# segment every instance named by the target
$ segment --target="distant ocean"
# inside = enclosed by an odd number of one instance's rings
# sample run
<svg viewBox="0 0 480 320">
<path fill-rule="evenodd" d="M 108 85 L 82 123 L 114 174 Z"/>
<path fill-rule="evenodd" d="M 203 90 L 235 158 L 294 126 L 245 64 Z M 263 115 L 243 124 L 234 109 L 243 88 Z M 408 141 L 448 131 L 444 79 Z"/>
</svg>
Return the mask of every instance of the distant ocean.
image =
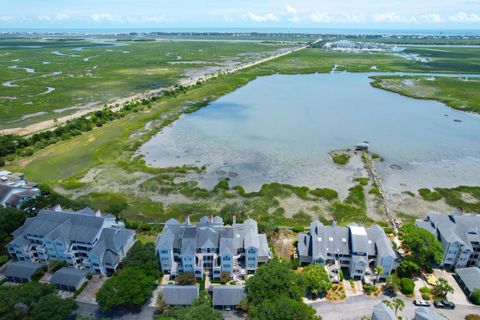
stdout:
<svg viewBox="0 0 480 320">
<path fill-rule="evenodd" d="M 243 32 L 274 33 L 292 33 L 315 34 L 336 34 L 375 35 L 381 34 L 388 35 L 448 35 L 452 36 L 457 35 L 476 36 L 480 36 L 480 29 L 424 29 L 340 29 L 318 28 L 192 28 L 133 28 L 93 28 L 89 29 L 83 28 L 60 28 L 42 29 L 20 28 L 0 28 L 0 32 L 15 32 L 38 33 L 68 33 L 91 34 L 112 34 L 137 32 L 141 33 L 158 32 L 219 32 L 230 33 Z"/>
</svg>

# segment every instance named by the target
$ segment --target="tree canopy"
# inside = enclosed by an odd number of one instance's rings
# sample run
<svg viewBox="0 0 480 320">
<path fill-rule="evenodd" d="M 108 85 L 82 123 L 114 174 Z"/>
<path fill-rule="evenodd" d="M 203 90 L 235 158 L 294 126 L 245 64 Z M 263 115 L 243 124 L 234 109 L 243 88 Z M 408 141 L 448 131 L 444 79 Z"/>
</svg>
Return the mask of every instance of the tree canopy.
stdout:
<svg viewBox="0 0 480 320">
<path fill-rule="evenodd" d="M 126 268 L 131 267 L 142 269 L 146 275 L 156 278 L 160 277 L 161 275 L 158 262 L 156 255 L 154 243 L 149 243 L 143 244 L 137 241 L 132 247 L 129 251 L 127 256 L 122 263 L 122 267 Z"/>
<path fill-rule="evenodd" d="M 310 264 L 304 268 L 300 276 L 303 282 L 307 289 L 316 294 L 323 293 L 330 289 L 332 285 L 328 275 L 324 267 L 312 264 Z"/>
<path fill-rule="evenodd" d="M 281 297 L 277 299 L 268 299 L 257 305 L 253 308 L 249 317 L 247 318 L 250 320 L 275 320 L 279 319 L 286 320 L 313 320 L 320 319 L 315 313 L 314 309 L 300 301 L 291 299 L 286 297 Z"/>
<path fill-rule="evenodd" d="M 35 320 L 63 320 L 68 318 L 69 316 L 79 306 L 71 299 L 62 299 L 58 297 L 56 288 L 52 285 L 41 284 L 36 282 L 29 283 L 16 286 L 4 286 L 0 287 L 0 320 L 22 319 Z"/>
<path fill-rule="evenodd" d="M 222 314 L 211 306 L 211 300 L 202 293 L 199 298 L 191 306 L 185 307 L 179 307 L 171 309 L 163 313 L 160 318 L 155 319 L 164 319 L 197 320 L 222 320 L 223 318 Z"/>
<path fill-rule="evenodd" d="M 153 287 L 156 279 L 145 274 L 145 273 L 142 269 L 134 267 L 128 267 L 121 270 L 111 278 L 107 280 L 97 293 L 96 300 L 103 311 L 108 312 L 117 308 L 132 307 L 134 308 L 142 306 L 152 294 Z"/>
<path fill-rule="evenodd" d="M 299 278 L 290 268 L 288 264 L 277 259 L 274 259 L 263 265 L 257 269 L 255 275 L 250 278 L 246 281 L 247 298 L 251 303 L 259 304 L 265 300 L 279 298 L 283 296 L 291 299 L 298 300 L 303 296 L 305 289 Z"/>
<path fill-rule="evenodd" d="M 435 237 L 432 233 L 422 228 L 411 225 L 406 225 L 401 228 L 401 233 L 402 245 L 405 250 L 411 253 L 409 259 L 421 267 L 428 267 L 440 263 L 443 256 L 443 246 Z"/>
</svg>

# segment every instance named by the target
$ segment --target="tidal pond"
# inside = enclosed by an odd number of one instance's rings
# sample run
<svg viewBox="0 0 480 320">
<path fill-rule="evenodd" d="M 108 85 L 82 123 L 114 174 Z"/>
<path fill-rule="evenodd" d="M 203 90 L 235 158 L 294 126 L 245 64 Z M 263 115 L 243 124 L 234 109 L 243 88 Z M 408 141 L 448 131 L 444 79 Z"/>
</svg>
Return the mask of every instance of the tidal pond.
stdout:
<svg viewBox="0 0 480 320">
<path fill-rule="evenodd" d="M 330 187 L 339 190 L 341 195 L 345 195 L 354 178 L 365 174 L 359 161 L 355 160 L 343 167 L 334 164 L 328 154 L 332 150 L 350 148 L 363 141 L 369 141 L 371 151 L 378 153 L 384 158 L 384 162 L 375 162 L 385 188 L 389 191 L 415 190 L 421 187 L 449 187 L 461 185 L 480 185 L 480 117 L 452 109 L 438 102 L 413 99 L 372 87 L 369 73 L 334 73 L 307 75 L 274 75 L 257 79 L 192 114 L 184 115 L 170 127 L 165 128 L 139 149 L 149 166 L 166 167 L 186 165 L 207 166 L 206 173 L 198 177 L 200 186 L 211 188 L 222 179 L 229 178 L 231 186 L 239 184 L 250 191 L 259 189 L 264 183 L 278 182 L 313 187 Z"/>
</svg>

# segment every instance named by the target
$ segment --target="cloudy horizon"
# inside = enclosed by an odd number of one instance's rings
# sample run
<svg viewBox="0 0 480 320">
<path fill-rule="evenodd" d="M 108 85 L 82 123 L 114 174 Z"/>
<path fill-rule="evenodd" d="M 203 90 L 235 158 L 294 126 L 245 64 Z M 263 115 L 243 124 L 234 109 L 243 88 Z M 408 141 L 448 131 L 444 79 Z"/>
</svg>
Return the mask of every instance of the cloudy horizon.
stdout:
<svg viewBox="0 0 480 320">
<path fill-rule="evenodd" d="M 139 0 L 134 1 L 118 0 L 86 0 L 80 3 L 69 0 L 62 1 L 46 0 L 41 2 L 33 0 L 25 0 L 4 4 L 0 13 L 0 28 L 139 28 L 198 28 L 205 27 L 228 28 L 331 28 L 386 29 L 480 29 L 480 0 L 463 0 L 459 1 L 443 0 L 425 0 L 421 2 L 411 0 L 397 1 L 365 0 L 360 4 L 358 0 L 344 0 L 343 2 L 304 0 L 289 1 L 219 0 L 204 1 L 180 0 L 173 3 L 169 1 Z"/>
</svg>

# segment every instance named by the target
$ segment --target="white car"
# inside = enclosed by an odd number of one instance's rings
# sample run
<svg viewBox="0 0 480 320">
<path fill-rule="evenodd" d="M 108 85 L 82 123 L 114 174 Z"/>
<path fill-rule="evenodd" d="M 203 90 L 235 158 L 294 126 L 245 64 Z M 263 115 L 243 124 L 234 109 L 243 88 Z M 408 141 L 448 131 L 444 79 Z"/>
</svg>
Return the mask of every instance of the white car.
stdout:
<svg viewBox="0 0 480 320">
<path fill-rule="evenodd" d="M 430 306 L 430 302 L 426 301 L 427 300 L 418 299 L 413 301 L 416 306 L 421 306 L 428 307 Z"/>
</svg>

